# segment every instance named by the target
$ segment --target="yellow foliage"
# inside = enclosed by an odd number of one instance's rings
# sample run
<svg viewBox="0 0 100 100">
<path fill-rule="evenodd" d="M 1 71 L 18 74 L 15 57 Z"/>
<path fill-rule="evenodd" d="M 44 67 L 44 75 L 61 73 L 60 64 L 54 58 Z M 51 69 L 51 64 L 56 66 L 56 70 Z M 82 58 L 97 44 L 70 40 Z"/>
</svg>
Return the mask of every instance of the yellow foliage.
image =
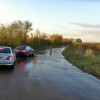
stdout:
<svg viewBox="0 0 100 100">
<path fill-rule="evenodd" d="M 100 50 L 100 44 L 97 44 L 96 47 L 97 50 Z"/>
<path fill-rule="evenodd" d="M 49 39 L 50 42 L 55 45 L 58 45 L 62 43 L 62 39 L 63 39 L 62 35 L 56 34 L 54 34 L 50 36 Z"/>
<path fill-rule="evenodd" d="M 89 47 L 86 51 L 86 56 L 92 56 L 93 54 L 93 50 L 90 48 Z"/>
</svg>

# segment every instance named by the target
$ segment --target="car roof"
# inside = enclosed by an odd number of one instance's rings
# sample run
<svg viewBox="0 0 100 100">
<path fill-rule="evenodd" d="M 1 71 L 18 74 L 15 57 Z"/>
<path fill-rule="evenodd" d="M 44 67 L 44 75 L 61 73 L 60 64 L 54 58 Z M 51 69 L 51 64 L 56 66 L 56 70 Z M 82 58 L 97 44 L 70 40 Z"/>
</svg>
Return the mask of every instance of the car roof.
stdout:
<svg viewBox="0 0 100 100">
<path fill-rule="evenodd" d="M 28 46 L 26 45 L 20 45 L 16 47 L 23 46 Z"/>
<path fill-rule="evenodd" d="M 12 47 L 6 46 L 0 46 L 2 48 L 10 48 Z"/>
<path fill-rule="evenodd" d="M 28 45 L 18 45 L 20 46 L 16 46 L 19 47 L 26 47 Z"/>
</svg>

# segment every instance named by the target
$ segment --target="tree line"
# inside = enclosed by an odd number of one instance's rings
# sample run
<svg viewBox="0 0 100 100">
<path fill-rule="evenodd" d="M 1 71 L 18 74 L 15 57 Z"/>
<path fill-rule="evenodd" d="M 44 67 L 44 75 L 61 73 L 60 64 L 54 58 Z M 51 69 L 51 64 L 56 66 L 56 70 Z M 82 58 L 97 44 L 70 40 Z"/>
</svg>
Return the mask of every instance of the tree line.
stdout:
<svg viewBox="0 0 100 100">
<path fill-rule="evenodd" d="M 51 35 L 49 35 L 40 31 L 39 29 L 36 29 L 34 33 L 32 27 L 32 23 L 28 21 L 23 21 L 17 20 L 19 21 L 14 21 L 10 24 L 1 24 L 0 27 L 0 45 L 9 46 L 13 47 L 13 48 L 20 45 L 30 45 L 32 47 L 37 48 L 46 47 L 50 45 L 57 46 L 64 44 L 65 46 L 65 44 L 69 44 L 73 42 L 73 39 L 63 38 L 63 36 L 61 34 L 55 33 Z"/>
<path fill-rule="evenodd" d="M 100 43 L 96 44 L 98 43 L 94 44 L 96 43 L 83 43 L 81 39 L 65 38 L 60 34 L 56 33 L 54 33 L 51 35 L 49 35 L 40 31 L 41 30 L 37 29 L 33 32 L 32 23 L 28 21 L 24 21 L 16 20 L 18 21 L 14 21 L 10 24 L 0 24 L 0 45 L 3 46 L 1 45 L 6 46 L 10 46 L 14 48 L 15 47 L 21 45 L 28 45 L 32 47 L 37 49 L 38 48 L 42 48 L 50 46 L 50 45 L 55 46 L 66 45 L 71 44 L 75 44 L 76 47 L 79 51 L 83 49 L 81 48 L 91 48 L 97 50 L 99 50 L 100 52 Z"/>
</svg>

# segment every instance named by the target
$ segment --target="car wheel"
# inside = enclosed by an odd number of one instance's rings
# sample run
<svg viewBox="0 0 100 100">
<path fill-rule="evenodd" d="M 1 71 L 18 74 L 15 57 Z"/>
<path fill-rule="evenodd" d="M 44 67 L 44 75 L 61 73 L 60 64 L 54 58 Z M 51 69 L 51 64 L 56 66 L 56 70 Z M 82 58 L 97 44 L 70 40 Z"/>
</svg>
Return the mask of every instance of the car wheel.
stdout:
<svg viewBox="0 0 100 100">
<path fill-rule="evenodd" d="M 34 53 L 32 53 L 31 56 L 34 56 Z"/>
<path fill-rule="evenodd" d="M 33 55 L 34 57 L 34 52 Z"/>
<path fill-rule="evenodd" d="M 26 57 L 28 57 L 29 56 L 27 52 Z"/>
<path fill-rule="evenodd" d="M 9 67 L 13 70 L 14 69 L 14 65 L 12 65 Z"/>
</svg>

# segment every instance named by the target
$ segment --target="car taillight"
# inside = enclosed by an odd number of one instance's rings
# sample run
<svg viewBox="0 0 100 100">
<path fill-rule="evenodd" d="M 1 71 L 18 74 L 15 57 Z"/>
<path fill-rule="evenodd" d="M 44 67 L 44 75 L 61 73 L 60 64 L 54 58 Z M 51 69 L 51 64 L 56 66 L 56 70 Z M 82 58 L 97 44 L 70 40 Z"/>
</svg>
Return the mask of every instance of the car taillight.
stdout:
<svg viewBox="0 0 100 100">
<path fill-rule="evenodd" d="M 21 52 L 25 53 L 26 51 L 25 50 L 21 50 Z"/>
<path fill-rule="evenodd" d="M 3 50 L 5 48 L 0 48 L 0 50 Z"/>
<path fill-rule="evenodd" d="M 8 56 L 6 60 L 12 60 L 13 59 L 10 55 L 9 58 Z"/>
</svg>

